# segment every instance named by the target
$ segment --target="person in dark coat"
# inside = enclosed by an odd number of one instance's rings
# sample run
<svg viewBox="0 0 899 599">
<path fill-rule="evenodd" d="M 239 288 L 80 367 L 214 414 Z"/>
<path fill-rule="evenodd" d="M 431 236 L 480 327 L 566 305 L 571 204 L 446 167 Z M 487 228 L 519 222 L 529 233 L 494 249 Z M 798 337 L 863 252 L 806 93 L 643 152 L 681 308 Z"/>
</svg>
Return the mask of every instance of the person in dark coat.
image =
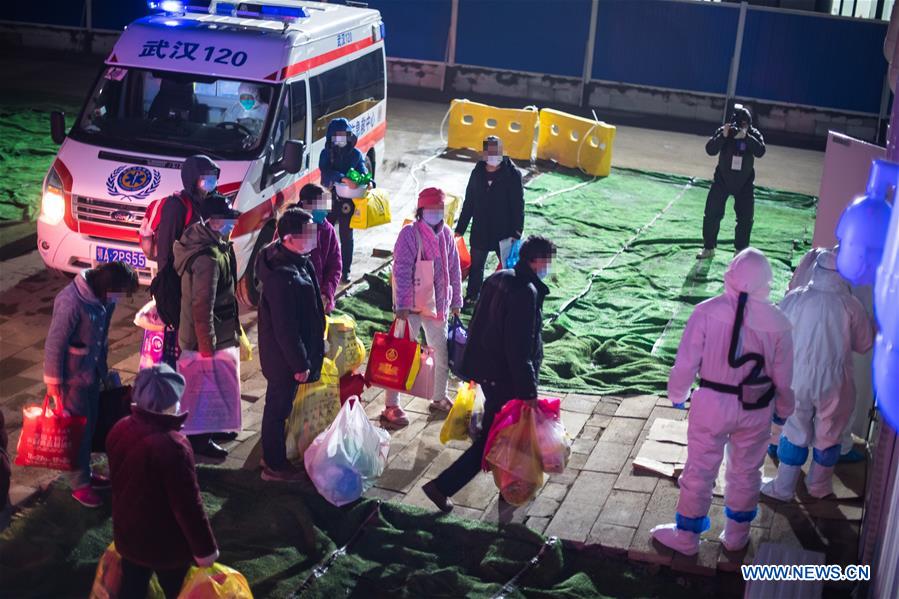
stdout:
<svg viewBox="0 0 899 599">
<path fill-rule="evenodd" d="M 706 201 L 703 225 L 703 235 L 704 249 L 697 255 L 697 259 L 707 259 L 714 256 L 721 221 L 723 217 L 728 196 L 733 195 L 736 218 L 734 237 L 735 254 L 749 246 L 754 215 L 754 159 L 764 156 L 766 149 L 762 134 L 752 126 L 752 116 L 748 109 L 738 104 L 735 108 L 730 122 L 719 128 L 706 144 L 706 151 L 709 156 L 718 155 L 718 163 Z"/>
<path fill-rule="evenodd" d="M 47 387 L 47 393 L 55 402 L 54 409 L 58 412 L 65 410 L 74 416 L 86 417 L 86 428 L 78 451 L 77 468 L 68 474 L 73 498 L 85 507 L 96 508 L 103 503 L 96 490 L 108 487 L 108 480 L 91 470 L 92 439 L 98 418 L 100 389 L 108 374 L 108 336 L 116 303 L 121 297 L 132 294 L 138 287 L 138 275 L 132 267 L 122 262 L 110 262 L 82 272 L 56 295 L 51 321 L 44 345 L 43 379 Z"/>
<path fill-rule="evenodd" d="M 240 325 L 236 295 L 236 258 L 229 238 L 240 213 L 230 208 L 224 198 L 207 198 L 203 208 L 203 220 L 188 227 L 174 246 L 174 265 L 181 282 L 182 295 L 179 340 L 182 350 L 197 351 L 204 357 L 212 357 L 216 351 L 239 346 Z M 196 453 L 221 460 L 228 452 L 215 443 L 210 435 L 190 435 Z"/>
<path fill-rule="evenodd" d="M 338 227 L 342 262 L 342 281 L 348 283 L 353 258 L 354 244 L 353 231 L 349 226 L 354 210 L 353 198 L 364 196 L 365 187 L 358 185 L 347 177 L 351 168 L 363 175 L 368 173 L 364 156 L 360 150 L 356 148 L 357 137 L 349 121 L 344 118 L 338 118 L 331 121 L 328 126 L 325 146 L 320 155 L 319 165 L 322 186 L 332 191 L 333 200 L 331 212 L 327 220 Z"/>
<path fill-rule="evenodd" d="M 146 598 L 149 581 L 154 571 L 166 597 L 172 599 L 179 594 L 185 575 L 192 563 L 202 567 L 211 566 L 219 556 L 218 548 L 202 503 L 191 445 L 179 430 L 189 414 L 179 412 L 179 402 L 185 387 L 184 378 L 164 363 L 140 370 L 134 382 L 132 414 L 116 423 L 106 439 L 112 487 L 113 536 L 116 549 L 122 558 L 122 584 L 119 598 Z"/>
<path fill-rule="evenodd" d="M 319 380 L 325 352 L 325 309 L 310 254 L 315 247 L 318 237 L 318 228 L 310 213 L 296 206 L 286 210 L 279 220 L 277 227 L 279 238 L 264 248 L 257 259 L 255 271 L 262 287 L 259 309 L 259 324 L 258 337 L 261 368 L 268 383 L 261 430 L 264 464 L 262 475 L 263 480 L 296 481 L 305 479 L 305 471 L 289 463 L 286 456 L 285 423 L 291 412 L 298 385 Z"/>
<path fill-rule="evenodd" d="M 470 222 L 472 227 L 469 243 L 472 262 L 466 292 L 466 307 L 471 308 L 477 301 L 483 281 L 483 272 L 488 255 L 493 251 L 500 255 L 499 246 L 502 240 L 516 240 L 521 238 L 524 227 L 524 206 L 522 178 L 519 171 L 510 158 L 503 155 L 502 141 L 494 136 L 489 136 L 484 141 L 483 159 L 477 163 L 470 176 L 460 216 L 454 232 L 459 236 L 464 236 Z"/>
<path fill-rule="evenodd" d="M 449 498 L 463 488 L 480 470 L 487 437 L 494 418 L 504 404 L 513 399 L 536 400 L 543 353 L 542 330 L 542 307 L 549 290 L 542 280 L 548 275 L 556 247 L 546 238 L 531 235 L 521 246 L 520 259 L 515 268 L 498 271 L 488 278 L 470 323 L 462 368 L 466 379 L 474 380 L 481 385 L 485 398 L 482 433 L 456 461 L 433 480 L 423 486 L 424 493 L 444 512 L 452 511 L 454 505 Z"/>
</svg>

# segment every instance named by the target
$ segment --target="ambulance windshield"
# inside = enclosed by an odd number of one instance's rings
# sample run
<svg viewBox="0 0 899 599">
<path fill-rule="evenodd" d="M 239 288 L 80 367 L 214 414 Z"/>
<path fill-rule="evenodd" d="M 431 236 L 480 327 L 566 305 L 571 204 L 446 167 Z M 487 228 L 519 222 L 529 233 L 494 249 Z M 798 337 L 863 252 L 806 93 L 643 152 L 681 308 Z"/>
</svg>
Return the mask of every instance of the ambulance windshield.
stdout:
<svg viewBox="0 0 899 599">
<path fill-rule="evenodd" d="M 270 85 L 215 78 L 196 74 L 162 72 L 116 67 L 106 67 L 73 132 L 74 136 L 81 141 L 98 145 L 163 154 L 182 155 L 201 153 L 220 159 L 250 159 L 258 156 L 267 136 L 269 109 L 274 88 Z"/>
</svg>

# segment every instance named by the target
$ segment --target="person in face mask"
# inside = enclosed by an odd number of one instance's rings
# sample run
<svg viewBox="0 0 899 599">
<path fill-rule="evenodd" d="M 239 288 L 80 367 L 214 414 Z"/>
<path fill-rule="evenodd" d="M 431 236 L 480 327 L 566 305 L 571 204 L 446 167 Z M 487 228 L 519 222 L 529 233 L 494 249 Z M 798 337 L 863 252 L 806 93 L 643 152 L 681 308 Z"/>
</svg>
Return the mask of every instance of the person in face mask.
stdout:
<svg viewBox="0 0 899 599">
<path fill-rule="evenodd" d="M 44 360 L 43 379 L 47 387 L 47 393 L 54 402 L 54 410 L 59 413 L 64 410 L 75 416 L 84 416 L 87 420 L 83 439 L 78 451 L 78 468 L 68 475 L 73 498 L 86 507 L 99 507 L 102 502 L 95 489 L 108 487 L 108 480 L 91 472 L 90 462 L 92 439 L 99 407 L 100 383 L 107 378 L 108 333 L 116 303 L 120 298 L 138 290 L 138 276 L 133 268 L 121 262 L 110 262 L 82 272 L 56 296 L 50 325 L 44 345 Z"/>
<path fill-rule="evenodd" d="M 809 285 L 792 290 L 781 302 L 780 307 L 792 323 L 795 342 L 793 388 L 796 394 L 796 410 L 784 426 L 777 453 L 779 460 L 777 478 L 762 485 L 762 494 L 783 501 L 792 501 L 802 466 L 808 458 L 809 446 L 813 447 L 813 462 L 805 483 L 810 495 L 821 498 L 832 493 L 833 469 L 840 456 L 842 434 L 850 419 L 855 403 L 855 396 L 844 393 L 847 379 L 851 382 L 853 378 L 852 352 L 863 353 L 872 348 L 874 328 L 861 302 L 851 295 L 848 283 L 837 270 L 835 253 L 822 251 L 817 257 Z"/>
<path fill-rule="evenodd" d="M 326 198 L 326 192 L 321 186 L 314 184 L 307 184 L 300 191 L 299 206 L 312 214 L 312 222 L 317 226 L 317 244 L 310 254 L 310 258 L 314 267 L 318 284 L 321 290 L 322 300 L 326 314 L 330 314 L 334 310 L 336 292 L 341 278 L 342 266 L 341 250 L 336 231 L 331 223 L 326 219 L 330 206 L 330 200 Z"/>
<path fill-rule="evenodd" d="M 482 433 L 453 464 L 422 489 L 440 510 L 448 512 L 454 508 L 450 498 L 472 480 L 480 470 L 488 432 L 497 413 L 511 399 L 536 400 L 543 354 L 542 327 L 542 307 L 549 290 L 544 281 L 548 277 L 556 251 L 555 245 L 547 238 L 531 235 L 521 246 L 519 263 L 513 268 L 501 270 L 488 277 L 470 323 L 462 367 L 466 379 L 476 381 L 481 385 L 485 398 Z"/>
<path fill-rule="evenodd" d="M 210 567 L 219 556 L 218 548 L 202 503 L 191 446 L 180 430 L 189 414 L 180 412 L 179 403 L 185 388 L 185 379 L 165 363 L 140 370 L 134 381 L 132 414 L 115 423 L 106 440 L 111 475 L 113 532 L 116 549 L 121 556 L 122 577 L 119 597 L 145 597 L 151 577 L 154 573 L 167 598 L 177 597 L 189 566 Z"/>
<path fill-rule="evenodd" d="M 753 248 L 747 248 L 733 259 L 724 276 L 724 293 L 698 305 L 688 320 L 668 382 L 668 396 L 675 407 L 681 407 L 691 398 L 688 426 L 688 452 L 685 467 L 679 481 L 680 491 L 675 523 L 656 526 L 651 532 L 656 541 L 685 555 L 694 555 L 699 551 L 700 534 L 710 527 L 708 515 L 714 486 L 725 451 L 727 455 L 725 502 L 726 525 L 720 539 L 728 551 L 740 551 L 748 543 L 751 523 L 756 515 L 761 479 L 760 469 L 766 453 L 772 421 L 782 424 L 794 411 L 794 397 L 792 389 L 793 345 L 790 322 L 769 299 L 772 270 L 764 254 Z M 699 388 L 690 393 L 698 373 Z"/>
<path fill-rule="evenodd" d="M 395 292 L 394 309 L 397 319 L 405 322 L 411 329 L 411 336 L 416 339 L 423 328 L 427 345 L 435 349 L 435 387 L 430 406 L 432 410 L 445 413 L 451 409 L 452 403 L 447 394 L 448 367 L 447 328 L 449 313 L 458 317 L 462 304 L 460 261 L 451 229 L 444 223 L 445 193 L 437 188 L 426 188 L 419 193 L 415 222 L 404 227 L 400 232 L 394 250 L 393 283 Z M 398 392 L 387 390 L 385 396 L 386 407 L 380 418 L 393 428 L 407 426 L 408 419 L 399 404 Z M 432 273 L 431 282 L 425 289 L 415 287 L 415 280 L 423 280 L 421 267 Z"/>
<path fill-rule="evenodd" d="M 188 227 L 174 246 L 174 268 L 181 280 L 181 307 L 179 341 L 182 350 L 198 352 L 204 357 L 212 357 L 216 351 L 239 346 L 239 326 L 236 292 L 237 275 L 235 254 L 229 238 L 241 213 L 230 208 L 224 198 L 220 196 L 204 201 L 202 220 Z M 228 452 L 214 443 L 210 435 L 191 435 L 195 453 L 222 460 Z"/>
<path fill-rule="evenodd" d="M 348 283 L 352 263 L 354 247 L 353 231 L 349 226 L 354 210 L 352 199 L 363 196 L 367 187 L 358 185 L 347 176 L 351 169 L 362 175 L 368 174 L 364 156 L 360 150 L 356 148 L 357 138 L 349 121 L 343 118 L 331 120 L 327 129 L 325 146 L 320 155 L 319 165 L 322 186 L 332 191 L 333 201 L 328 220 L 338 227 L 341 250 L 342 268 L 342 281 Z"/>
<path fill-rule="evenodd" d="M 472 262 L 465 299 L 466 309 L 471 309 L 477 301 L 483 281 L 483 272 L 488 255 L 493 251 L 500 257 L 500 243 L 520 240 L 524 227 L 524 210 L 523 187 L 521 175 L 514 163 L 503 154 L 502 142 L 498 137 L 490 136 L 484 140 L 482 160 L 477 163 L 470 176 L 461 212 L 455 230 L 456 236 L 464 236 L 470 223 L 472 227 L 469 242 Z"/>
<path fill-rule="evenodd" d="M 298 385 L 319 381 L 324 355 L 325 311 L 311 256 L 317 246 L 319 231 L 309 212 L 293 206 L 284 212 L 277 224 L 278 239 L 264 248 L 257 259 L 255 270 L 261 285 L 258 338 L 261 369 L 268 383 L 261 430 L 264 464 L 262 479 L 272 481 L 299 481 L 305 479 L 304 468 L 291 465 L 286 456 L 285 423 L 291 412 Z"/>
<path fill-rule="evenodd" d="M 223 117 L 223 122 L 235 122 L 245 127 L 257 136 L 261 130 L 267 116 L 269 105 L 262 100 L 260 90 L 257 86 L 251 83 L 243 82 L 239 86 L 237 103 L 228 108 Z"/>
</svg>

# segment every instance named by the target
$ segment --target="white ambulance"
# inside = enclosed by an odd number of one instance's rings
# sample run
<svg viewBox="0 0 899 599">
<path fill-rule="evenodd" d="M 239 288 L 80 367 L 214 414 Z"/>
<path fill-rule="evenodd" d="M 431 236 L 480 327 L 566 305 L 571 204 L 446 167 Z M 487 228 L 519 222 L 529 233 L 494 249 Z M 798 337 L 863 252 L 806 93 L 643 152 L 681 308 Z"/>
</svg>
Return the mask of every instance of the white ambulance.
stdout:
<svg viewBox="0 0 899 599">
<path fill-rule="evenodd" d="M 373 172 L 383 156 L 386 127 L 386 85 L 383 23 L 379 11 L 342 5 L 290 0 L 259 0 L 252 2 L 212 1 L 208 8 L 194 9 L 170 0 L 150 4 L 161 11 L 130 24 L 118 39 L 72 129 L 66 135 L 62 113 L 51 115 L 51 133 L 61 147 L 44 183 L 38 227 L 38 248 L 47 267 L 73 273 L 106 261 L 120 260 L 137 267 L 142 284 L 150 283 L 157 265 L 145 257 L 138 244 L 138 229 L 148 203 L 181 190 L 180 168 L 187 155 L 206 154 L 221 167 L 218 189 L 243 213 L 232 235 L 238 260 L 239 296 L 244 303 L 255 303 L 256 295 L 252 280 L 256 252 L 273 238 L 275 217 L 285 204 L 295 202 L 303 184 L 320 181 L 318 165 L 328 123 L 335 118 L 348 118 L 358 136 L 358 145 Z M 259 99 L 251 111 L 244 110 L 241 101 L 248 89 Z"/>
</svg>

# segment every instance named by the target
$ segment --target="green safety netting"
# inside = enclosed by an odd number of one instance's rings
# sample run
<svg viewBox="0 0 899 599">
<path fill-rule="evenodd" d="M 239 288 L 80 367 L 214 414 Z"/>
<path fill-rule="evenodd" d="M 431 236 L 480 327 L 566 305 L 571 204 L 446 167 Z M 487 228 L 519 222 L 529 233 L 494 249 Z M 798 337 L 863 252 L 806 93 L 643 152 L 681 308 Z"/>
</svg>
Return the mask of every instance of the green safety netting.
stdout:
<svg viewBox="0 0 899 599">
<path fill-rule="evenodd" d="M 544 173 L 533 178 L 526 187 L 526 234 L 539 232 L 551 238 L 559 247 L 548 282 L 552 292 L 545 305 L 545 357 L 540 382 L 549 389 L 606 394 L 663 392 L 683 327 L 695 304 L 721 292 L 724 271 L 732 256 L 734 217 L 730 207 L 721 227 L 719 252 L 713 261 L 696 261 L 695 254 L 702 248 L 701 223 L 709 181 L 615 168 L 609 177 L 593 181 L 572 173 Z M 772 298 L 782 297 L 794 266 L 811 245 L 816 201 L 812 196 L 761 188 L 756 190 L 755 224 L 751 243 L 766 253 L 775 269 Z M 358 318 L 362 339 L 369 339 L 375 330 L 385 330 L 391 320 L 388 270 L 365 277 L 368 282 L 339 302 L 340 309 Z"/>
<path fill-rule="evenodd" d="M 338 557 L 298 596 L 331 599 L 335 597 L 491 597 L 537 556 L 546 539 L 521 525 L 498 526 L 449 516 L 438 516 L 413 507 L 364 499 L 339 509 L 329 504 L 311 489 L 300 485 L 264 483 L 256 472 L 200 466 L 198 474 L 207 511 L 221 550 L 220 562 L 245 574 L 256 597 L 294 597 L 316 567 L 328 561 L 329 554 L 355 537 L 343 556 Z M 88 511 L 72 500 L 65 485 L 57 482 L 37 505 L 25 511 L 0 537 L 0 587 L 6 597 L 86 597 L 90 589 L 97 561 L 113 538 L 109 507 Z M 667 571 L 660 572 L 616 558 L 556 544 L 546 550 L 536 566 L 528 570 L 506 596 L 536 598 L 677 597 L 689 593 L 698 597 L 721 596 L 723 580 L 687 577 Z"/>
</svg>

